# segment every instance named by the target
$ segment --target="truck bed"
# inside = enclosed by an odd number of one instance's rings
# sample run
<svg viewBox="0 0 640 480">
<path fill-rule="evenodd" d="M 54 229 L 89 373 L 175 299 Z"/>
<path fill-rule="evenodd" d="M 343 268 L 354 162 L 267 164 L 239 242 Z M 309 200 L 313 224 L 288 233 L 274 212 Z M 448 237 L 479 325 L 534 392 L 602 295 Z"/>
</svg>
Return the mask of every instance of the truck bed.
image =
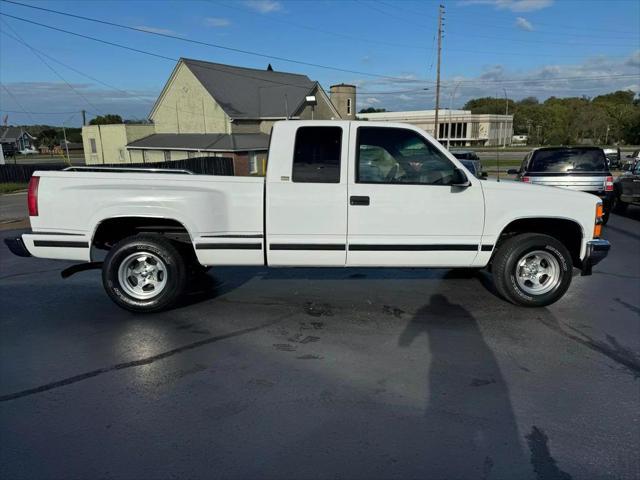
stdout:
<svg viewBox="0 0 640 480">
<path fill-rule="evenodd" d="M 264 178 L 199 175 L 186 175 L 177 173 L 65 171 L 39 171 L 33 175 L 40 177 L 38 192 L 38 216 L 30 217 L 33 233 L 24 236 L 25 245 L 34 256 L 91 261 L 90 243 L 99 224 L 106 219 L 131 216 L 173 219 L 181 223 L 191 235 L 199 260 L 204 264 L 263 264 L 262 246 Z M 246 238 L 253 238 L 253 243 L 260 243 L 259 247 L 236 258 L 221 254 L 226 244 L 246 242 Z"/>
</svg>

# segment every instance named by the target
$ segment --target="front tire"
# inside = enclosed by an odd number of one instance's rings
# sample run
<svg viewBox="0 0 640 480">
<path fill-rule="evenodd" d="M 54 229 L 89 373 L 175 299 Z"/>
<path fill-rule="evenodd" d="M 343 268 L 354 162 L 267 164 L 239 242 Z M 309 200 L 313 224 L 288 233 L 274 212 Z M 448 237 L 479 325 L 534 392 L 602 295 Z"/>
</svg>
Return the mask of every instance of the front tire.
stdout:
<svg viewBox="0 0 640 480">
<path fill-rule="evenodd" d="M 549 305 L 557 301 L 565 294 L 571 283 L 573 266 L 570 253 L 562 243 L 553 237 L 541 234 L 521 234 L 513 237 L 503 243 L 498 249 L 492 262 L 492 272 L 495 286 L 499 293 L 506 299 L 512 303 L 527 307 L 541 307 Z"/>
<path fill-rule="evenodd" d="M 173 243 L 162 236 L 150 234 L 142 234 L 125 238 L 112 248 L 103 263 L 102 276 L 104 288 L 111 299 L 122 308 L 135 312 L 157 312 L 171 307 L 180 297 L 185 289 L 187 277 L 187 268 L 183 257 Z"/>
</svg>

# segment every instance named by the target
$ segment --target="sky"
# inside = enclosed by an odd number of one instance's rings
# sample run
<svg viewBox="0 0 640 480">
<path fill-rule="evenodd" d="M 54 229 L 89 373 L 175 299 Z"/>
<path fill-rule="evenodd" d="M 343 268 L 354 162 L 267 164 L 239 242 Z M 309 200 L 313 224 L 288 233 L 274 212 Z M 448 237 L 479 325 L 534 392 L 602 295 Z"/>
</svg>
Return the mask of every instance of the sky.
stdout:
<svg viewBox="0 0 640 480">
<path fill-rule="evenodd" d="M 31 8 L 0 0 L 0 115 L 11 124 L 46 124 L 80 126 L 82 109 L 89 119 L 99 114 L 116 113 L 127 119 L 145 119 L 179 57 L 264 69 L 270 62 L 275 70 L 300 73 L 320 82 L 327 91 L 333 83 L 350 83 L 358 86 L 358 108 L 374 107 L 397 111 L 435 108 L 435 96 L 438 8 L 444 4 L 444 28 L 441 69 L 441 108 L 461 108 L 468 99 L 483 96 L 520 99 L 531 95 L 543 100 L 551 96 L 593 96 L 625 88 L 640 93 L 640 0 L 442 0 L 438 2 L 427 0 L 83 0 L 48 1 L 16 0 L 24 4 L 137 28 L 142 32 Z M 152 32 L 170 35 L 178 38 L 160 37 Z M 98 43 L 87 36 L 113 44 Z M 210 45 L 195 44 L 186 40 L 204 42 Z"/>
</svg>

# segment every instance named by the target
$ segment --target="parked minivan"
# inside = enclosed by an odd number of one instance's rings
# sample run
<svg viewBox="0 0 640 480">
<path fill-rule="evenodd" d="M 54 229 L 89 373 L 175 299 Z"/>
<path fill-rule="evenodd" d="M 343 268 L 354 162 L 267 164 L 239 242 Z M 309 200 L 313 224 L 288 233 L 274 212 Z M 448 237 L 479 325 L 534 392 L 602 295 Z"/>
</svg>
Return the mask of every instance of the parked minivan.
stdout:
<svg viewBox="0 0 640 480">
<path fill-rule="evenodd" d="M 525 156 L 519 170 L 512 169 L 507 172 L 511 174 L 516 174 L 516 181 L 540 185 L 559 187 L 591 193 L 600 197 L 603 201 L 604 212 L 603 223 L 607 221 L 610 213 L 613 196 L 613 180 L 604 151 L 598 147 L 581 146 L 579 147 L 545 147 L 534 149 Z"/>
</svg>

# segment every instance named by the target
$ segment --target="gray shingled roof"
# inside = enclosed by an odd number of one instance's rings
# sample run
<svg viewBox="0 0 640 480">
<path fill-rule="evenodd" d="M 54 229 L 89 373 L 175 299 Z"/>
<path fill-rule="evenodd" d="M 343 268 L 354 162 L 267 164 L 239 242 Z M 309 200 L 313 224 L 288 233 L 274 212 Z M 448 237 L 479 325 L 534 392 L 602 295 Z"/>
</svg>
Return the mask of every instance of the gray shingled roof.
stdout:
<svg viewBox="0 0 640 480">
<path fill-rule="evenodd" d="M 26 133 L 31 139 L 36 139 L 26 130 L 24 128 L 12 126 L 8 126 L 6 127 L 0 127 L 0 140 L 4 142 L 15 142 L 19 138 L 22 133 Z"/>
<path fill-rule="evenodd" d="M 305 98 L 317 84 L 304 75 L 265 70 L 245 68 L 182 58 L 183 62 L 230 117 L 236 119 L 240 119 L 274 117 L 283 118 L 294 113 L 302 103 Z M 288 106 L 288 113 L 285 108 L 285 95 Z"/>
<path fill-rule="evenodd" d="M 269 136 L 265 134 L 174 134 L 170 133 L 162 134 L 154 134 L 135 141 L 128 144 L 126 148 L 135 149 L 150 149 L 183 150 L 224 151 L 245 151 L 268 150 Z"/>
</svg>

